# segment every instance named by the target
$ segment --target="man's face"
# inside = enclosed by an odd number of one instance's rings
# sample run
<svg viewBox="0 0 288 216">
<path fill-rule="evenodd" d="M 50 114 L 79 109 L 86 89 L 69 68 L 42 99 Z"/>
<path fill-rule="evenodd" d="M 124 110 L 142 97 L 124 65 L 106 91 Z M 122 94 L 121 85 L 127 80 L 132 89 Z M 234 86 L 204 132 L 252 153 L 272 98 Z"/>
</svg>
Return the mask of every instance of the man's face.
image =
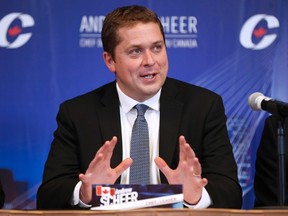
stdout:
<svg viewBox="0 0 288 216">
<path fill-rule="evenodd" d="M 121 90 L 128 96 L 136 100 L 141 102 L 155 95 L 161 88 L 166 78 L 168 70 L 168 62 L 166 49 L 161 32 L 157 23 L 138 23 L 137 25 L 130 27 L 123 27 L 118 30 L 118 34 L 120 38 L 120 42 L 115 49 L 115 58 L 113 61 L 111 54 L 104 52 L 103 56 L 106 64 L 111 72 L 115 73 L 117 82 Z"/>
</svg>

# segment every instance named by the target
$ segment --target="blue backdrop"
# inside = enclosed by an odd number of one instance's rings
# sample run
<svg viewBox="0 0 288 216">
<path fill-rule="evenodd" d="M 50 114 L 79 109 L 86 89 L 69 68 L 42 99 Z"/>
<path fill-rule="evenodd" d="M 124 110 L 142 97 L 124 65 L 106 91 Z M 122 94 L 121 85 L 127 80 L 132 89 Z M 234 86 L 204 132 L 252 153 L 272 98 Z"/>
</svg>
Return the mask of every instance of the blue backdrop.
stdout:
<svg viewBox="0 0 288 216">
<path fill-rule="evenodd" d="M 41 180 L 44 166 L 56 126 L 55 119 L 59 104 L 65 100 L 96 88 L 114 78 L 103 63 L 102 56 L 102 47 L 100 36 L 103 18 L 109 12 L 118 6 L 137 4 L 146 6 L 156 11 L 164 27 L 169 59 L 169 76 L 208 88 L 222 95 L 228 119 L 227 125 L 238 167 L 239 178 L 243 189 L 243 209 L 253 208 L 253 184 L 255 156 L 263 126 L 263 120 L 268 114 L 264 112 L 254 112 L 247 105 L 247 97 L 254 92 L 259 91 L 268 96 L 288 102 L 288 48 L 288 0 L 179 0 L 175 1 L 157 0 L 124 0 L 120 1 L 104 0 L 20 0 L 1 0 L 0 5 L 0 150 L 0 161 L 1 179 L 7 192 L 5 208 L 13 208 L 28 209 L 35 208 L 35 195 Z"/>
</svg>

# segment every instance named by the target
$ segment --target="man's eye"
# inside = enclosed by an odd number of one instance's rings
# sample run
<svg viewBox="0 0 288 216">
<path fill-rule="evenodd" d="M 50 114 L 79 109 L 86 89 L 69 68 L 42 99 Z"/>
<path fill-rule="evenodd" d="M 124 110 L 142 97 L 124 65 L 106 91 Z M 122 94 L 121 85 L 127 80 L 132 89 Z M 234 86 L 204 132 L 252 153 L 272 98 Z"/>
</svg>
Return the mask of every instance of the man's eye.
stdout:
<svg viewBox="0 0 288 216">
<path fill-rule="evenodd" d="M 160 52 L 162 49 L 162 45 L 155 45 L 153 48 L 153 52 Z"/>
<path fill-rule="evenodd" d="M 129 51 L 129 54 L 133 55 L 137 55 L 141 53 L 141 50 L 139 49 L 133 49 Z"/>
</svg>

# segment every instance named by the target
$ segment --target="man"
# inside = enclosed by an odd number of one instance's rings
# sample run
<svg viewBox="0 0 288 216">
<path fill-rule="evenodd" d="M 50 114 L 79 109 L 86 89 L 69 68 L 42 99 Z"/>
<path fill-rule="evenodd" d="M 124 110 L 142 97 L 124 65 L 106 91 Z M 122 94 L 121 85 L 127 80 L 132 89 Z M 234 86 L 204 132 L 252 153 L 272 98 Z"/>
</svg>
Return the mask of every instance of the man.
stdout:
<svg viewBox="0 0 288 216">
<path fill-rule="evenodd" d="M 254 190 L 255 192 L 255 207 L 266 207 L 279 206 L 278 186 L 279 188 L 278 177 L 278 161 L 277 132 L 279 117 L 275 115 L 272 115 L 267 118 L 265 122 L 259 147 L 258 146 L 255 168 Z M 286 147 L 288 143 L 288 119 L 284 124 L 285 141 Z M 286 152 L 285 165 L 285 170 L 288 175 L 288 167 L 287 154 Z M 286 200 L 288 197 L 287 188 L 286 189 Z M 286 206 L 288 204 L 287 201 L 285 203 Z M 287 186 L 287 180 L 285 185 Z M 287 153 L 287 146 L 286 151 Z"/>
<path fill-rule="evenodd" d="M 221 97 L 208 90 L 166 77 L 168 70 L 168 62 L 163 28 L 160 21 L 155 13 L 142 6 L 130 6 L 117 9 L 107 15 L 103 24 L 102 39 L 104 51 L 103 56 L 105 62 L 110 71 L 115 74 L 116 81 L 107 84 L 89 93 L 65 102 L 61 105 L 57 118 L 58 127 L 55 133 L 51 148 L 45 167 L 42 185 L 39 189 L 37 199 L 37 207 L 48 209 L 79 207 L 89 207 L 92 195 L 91 184 L 100 184 L 129 183 L 130 168 L 133 164 L 133 158 L 130 158 L 130 144 L 132 125 L 136 118 L 136 112 L 133 107 L 139 103 L 150 106 L 145 115 L 149 128 L 150 162 L 151 173 L 150 178 L 150 184 L 182 184 L 185 202 L 188 207 L 202 208 L 207 207 L 240 208 L 242 201 L 242 192 L 238 182 L 236 165 L 227 133 L 225 113 Z"/>
</svg>

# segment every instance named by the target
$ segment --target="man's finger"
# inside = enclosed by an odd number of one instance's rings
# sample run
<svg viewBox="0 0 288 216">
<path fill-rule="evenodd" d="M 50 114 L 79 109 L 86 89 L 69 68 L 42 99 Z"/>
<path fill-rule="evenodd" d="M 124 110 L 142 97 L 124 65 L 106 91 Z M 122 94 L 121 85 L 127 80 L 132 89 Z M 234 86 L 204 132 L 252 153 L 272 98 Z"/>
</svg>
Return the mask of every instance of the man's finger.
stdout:
<svg viewBox="0 0 288 216">
<path fill-rule="evenodd" d="M 194 160 L 196 157 L 195 153 L 189 144 L 185 144 L 185 151 L 187 159 L 187 165 L 191 167 L 192 165 L 193 167 L 195 163 Z"/>
<path fill-rule="evenodd" d="M 179 160 L 181 161 L 186 160 L 185 151 L 185 145 L 186 141 L 184 137 L 185 136 L 180 136 L 179 139 Z"/>
<path fill-rule="evenodd" d="M 110 162 L 111 158 L 116 144 L 117 142 L 117 137 L 115 136 L 114 135 L 110 141 L 107 141 L 107 146 L 106 144 L 103 150 L 104 151 L 106 152 L 104 153 L 103 151 L 103 154 L 105 154 L 105 160 L 107 161 L 108 160 L 110 164 Z"/>
<path fill-rule="evenodd" d="M 103 145 L 98 151 L 96 154 L 95 158 L 98 156 L 96 155 L 103 154 L 103 160 L 109 161 L 109 165 L 110 164 L 110 160 L 112 156 L 113 152 L 114 149 L 117 142 L 117 137 L 115 136 L 114 135 L 110 141 L 106 141 Z"/>
<path fill-rule="evenodd" d="M 156 157 L 155 160 L 154 160 L 157 166 L 166 177 L 168 180 L 169 178 L 170 174 L 172 171 L 164 160 L 160 157 Z"/>
<path fill-rule="evenodd" d="M 114 167 L 114 170 L 117 176 L 117 178 L 126 170 L 130 167 L 133 161 L 131 158 L 127 158 L 121 162 L 115 169 Z"/>
<path fill-rule="evenodd" d="M 201 176 L 202 172 L 201 164 L 200 163 L 198 159 L 199 158 L 194 158 L 193 163 L 193 175 L 197 176 Z"/>
</svg>

